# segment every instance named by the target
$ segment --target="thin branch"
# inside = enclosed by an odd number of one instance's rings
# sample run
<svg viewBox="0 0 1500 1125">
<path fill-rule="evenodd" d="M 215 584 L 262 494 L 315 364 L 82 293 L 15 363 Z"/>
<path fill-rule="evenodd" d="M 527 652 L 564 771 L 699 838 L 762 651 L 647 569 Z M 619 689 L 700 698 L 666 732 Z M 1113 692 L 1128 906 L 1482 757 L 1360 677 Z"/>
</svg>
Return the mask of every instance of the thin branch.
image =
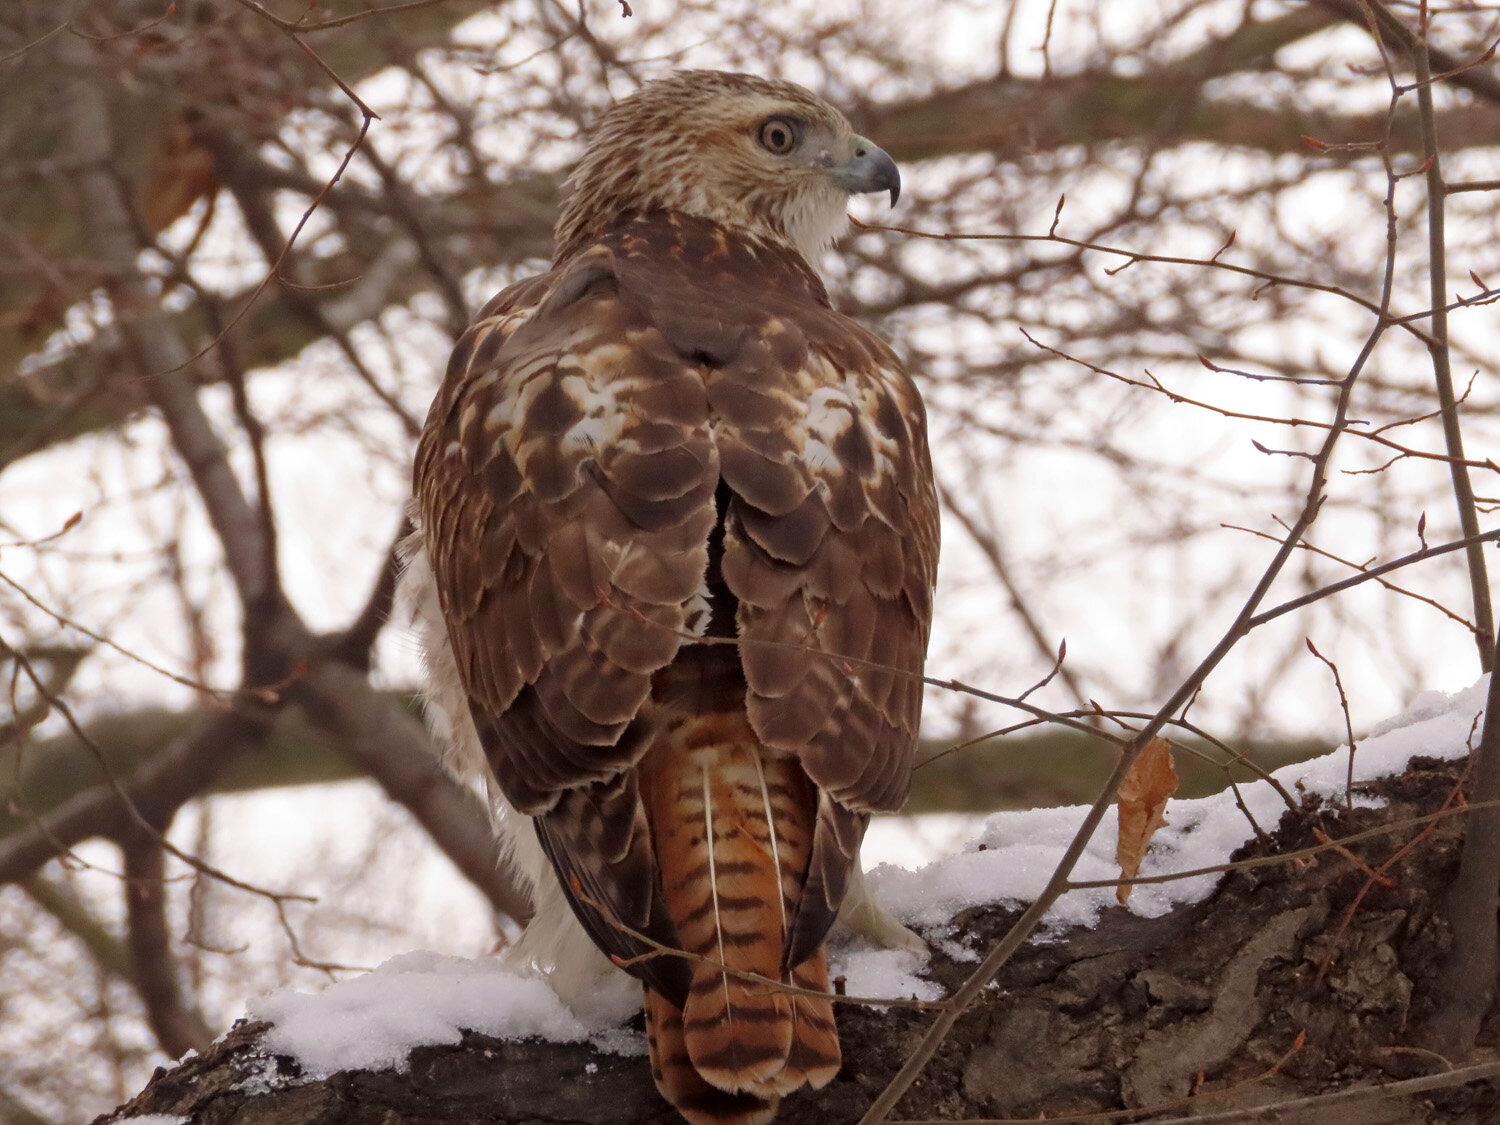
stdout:
<svg viewBox="0 0 1500 1125">
<path fill-rule="evenodd" d="M 1500 800 L 1482 804 L 1446 805 L 1438 811 L 1381 825 L 1294 851 L 1251 857 L 1242 860 L 1148 876 L 1086 880 L 1069 880 L 1065 886 L 1068 890 L 1113 888 L 1119 886 L 1139 886 L 1171 883 L 1212 875 L 1279 865 L 1346 849 L 1351 844 L 1411 828 L 1430 824 L 1456 816 L 1469 816 L 1477 810 L 1500 810 Z"/>
<path fill-rule="evenodd" d="M 1375 1112 L 1375 1105 L 1397 1098 L 1431 1091 L 1451 1089 L 1500 1077 L 1500 1062 L 1487 1062 L 1420 1077 L 1382 1084 L 1347 1087 L 1307 1097 L 1274 1101 L 1250 1107 L 1200 1113 L 1194 1112 L 1189 1116 L 1154 1119 L 1154 1125 L 1280 1125 L 1291 1122 L 1316 1121 L 1320 1122 L 1366 1120 L 1365 1116 L 1347 1117 L 1343 1114 L 1364 1107 L 1367 1113 Z M 1212 1091 L 1161 1106 L 1110 1111 L 1057 1118 L 1060 1125 L 1102 1125 L 1134 1118 L 1145 1113 L 1192 1104 L 1197 1106 L 1218 1092 Z M 940 1119 L 903 1119 L 900 1125 L 1034 1125 L 1038 1118 Z M 1264 1080 L 1263 1075 L 1232 1087 L 1237 1090 Z"/>
<path fill-rule="evenodd" d="M 1459 1087 L 1475 1082 L 1488 1081 L 1500 1076 L 1500 1062 L 1487 1062 L 1425 1076 L 1371 1086 L 1362 1086 L 1333 1091 L 1314 1096 L 1269 1103 L 1254 1107 L 1172 1119 L 1156 1125 L 1228 1125 L 1242 1123 L 1291 1121 L 1310 1112 L 1319 1120 L 1336 1120 L 1341 1113 L 1367 1106 L 1372 1113 L 1376 1103 L 1388 1102 L 1393 1098 Z"/>
<path fill-rule="evenodd" d="M 1478 519 L 1473 490 L 1464 456 L 1464 446 L 1451 369 L 1446 302 L 1446 275 L 1445 192 L 1436 133 L 1428 43 L 1425 28 L 1412 47 L 1425 160 L 1427 191 L 1428 257 L 1431 315 L 1431 339 L 1428 345 L 1440 405 L 1443 431 L 1450 460 L 1450 472 L 1461 528 L 1466 537 L 1478 533 Z M 1496 638 L 1486 565 L 1482 548 L 1477 543 L 1466 551 L 1475 618 L 1476 641 L 1481 671 L 1492 671 Z M 1395 20 L 1382 5 L 1371 0 L 1371 9 L 1387 23 Z"/>
<path fill-rule="evenodd" d="M 1308 651 L 1328 668 L 1333 678 L 1345 727 L 1348 750 L 1345 797 L 1346 808 L 1353 809 L 1353 779 L 1355 754 L 1357 749 L 1357 741 L 1354 734 L 1347 696 L 1337 664 L 1318 650 L 1309 636 L 1305 641 Z"/>
<path fill-rule="evenodd" d="M 1381 588 L 1431 607 L 1472 634 L 1474 628 L 1473 624 L 1437 600 L 1381 578 L 1376 579 Z M 1368 572 L 1369 564 L 1364 564 L 1345 558 L 1306 541 L 1302 546 L 1303 550 L 1362 573 Z M 1246 533 L 1259 538 L 1276 541 L 1278 537 L 1258 529 L 1225 523 L 1226 528 Z M 1466 549 L 1467 541 L 1460 541 L 1463 545 L 1450 548 L 1456 550 Z"/>
<path fill-rule="evenodd" d="M 1500 540 L 1500 528 L 1431 547 L 1426 547 L 1383 564 L 1371 567 L 1347 578 L 1318 588 L 1255 615 L 1251 621 L 1253 628 L 1285 614 L 1369 581 L 1376 580 L 1396 570 L 1430 558 L 1460 550 L 1466 550 L 1475 545 Z"/>
<path fill-rule="evenodd" d="M 296 20 L 289 21 L 275 15 L 254 0 L 237 0 L 242 4 L 283 31 L 289 34 L 300 44 L 295 33 L 313 33 L 345 26 L 379 16 L 388 16 L 448 3 L 453 0 L 409 0 L 405 2 L 376 7 L 343 16 L 331 16 L 314 22 L 310 21 L 313 5 Z"/>
<path fill-rule="evenodd" d="M 529 897 L 522 891 L 503 861 L 488 811 L 477 794 L 448 775 L 433 752 L 427 735 L 416 718 L 377 695 L 359 670 L 328 661 L 315 667 L 288 691 L 314 725 L 325 731 L 336 747 L 411 813 L 454 864 L 489 900 L 495 910 L 522 923 L 531 916 Z"/>
<path fill-rule="evenodd" d="M 348 627 L 330 638 L 329 653 L 340 662 L 367 672 L 371 668 L 373 648 L 380 633 L 389 622 L 401 568 L 399 547 L 413 529 L 409 518 L 403 518 L 395 536 L 382 561 L 380 569 L 362 608 Z"/>
<path fill-rule="evenodd" d="M 1000 543 L 989 530 L 981 526 L 978 521 L 940 480 L 937 489 L 945 510 L 956 518 L 989 563 L 992 571 L 1008 593 L 1012 607 L 1039 654 L 1045 659 L 1054 659 L 1056 642 L 1048 638 L 1040 623 L 1016 584 Z M 1081 707 L 1087 706 L 1087 694 L 1071 668 L 1059 657 L 1053 671 L 1061 677 L 1074 701 Z"/>
<path fill-rule="evenodd" d="M 114 161 L 112 127 L 104 95 L 95 81 L 80 79 L 68 84 L 67 146 L 83 167 L 76 178 L 84 236 L 94 255 L 108 270 L 107 288 L 139 375 L 146 380 L 147 393 L 166 419 L 175 446 L 193 478 L 209 519 L 224 546 L 226 561 L 245 608 L 260 605 L 276 592 L 273 574 L 267 572 L 259 513 L 247 500 L 229 465 L 227 452 L 197 400 L 196 390 L 183 371 L 192 361 L 162 312 L 159 301 L 135 266 L 141 247 L 122 187 L 110 169 Z M 87 74 L 87 59 L 76 60 L 77 73 Z M 69 44 L 75 54 L 79 45 Z"/>
<path fill-rule="evenodd" d="M 1388 307 L 1389 295 L 1378 301 L 1362 297 L 1338 285 L 1285 275 L 1215 259 L 1150 253 L 1070 238 L 1051 231 L 1043 235 L 1028 234 L 957 232 L 934 232 L 889 225 L 869 223 L 851 217 L 851 222 L 857 229 L 906 235 L 910 237 L 943 242 L 989 241 L 1023 243 L 1034 242 L 1055 244 L 1125 258 L 1126 262 L 1114 272 L 1136 263 L 1150 263 L 1214 269 L 1264 281 L 1267 285 L 1304 289 L 1336 296 L 1382 318 L 1382 325 L 1396 325 L 1425 344 L 1431 343 L 1431 336 L 1406 318 L 1392 316 Z"/>
<path fill-rule="evenodd" d="M 93 962 L 112 977 L 128 983 L 133 982 L 133 967 L 129 949 L 104 926 L 68 886 L 40 876 L 33 876 L 22 881 L 19 886 L 35 904 L 49 915 L 84 946 Z"/>
<path fill-rule="evenodd" d="M 200 794 L 242 757 L 254 751 L 270 733 L 275 711 L 274 706 L 241 702 L 230 711 L 210 717 L 202 726 L 169 744 L 127 781 L 101 784 L 76 796 L 29 825 L 0 839 L 0 884 L 20 881 L 33 875 L 44 864 L 89 838 L 120 835 L 135 823 L 131 807 L 149 822 L 163 822 L 185 803 Z"/>
<path fill-rule="evenodd" d="M 45 651 L 34 649 L 22 655 L 34 668 L 36 663 L 46 663 L 48 670 L 44 693 L 39 693 L 29 705 L 20 707 L 13 691 L 11 701 L 12 717 L 0 723 L 0 745 L 16 742 L 46 718 L 51 709 L 46 696 L 62 694 L 90 650 L 55 646 Z M 0 638 L 0 662 L 13 655 L 5 642 Z"/>
<path fill-rule="evenodd" d="M 0 570 L 0 583 L 12 589 L 32 606 L 66 629 L 76 632 L 161 676 L 217 700 L 228 699 L 235 693 L 231 690 L 216 688 L 202 681 L 171 670 L 121 645 L 104 635 L 63 614 L 40 600 L 24 587 Z"/>
</svg>

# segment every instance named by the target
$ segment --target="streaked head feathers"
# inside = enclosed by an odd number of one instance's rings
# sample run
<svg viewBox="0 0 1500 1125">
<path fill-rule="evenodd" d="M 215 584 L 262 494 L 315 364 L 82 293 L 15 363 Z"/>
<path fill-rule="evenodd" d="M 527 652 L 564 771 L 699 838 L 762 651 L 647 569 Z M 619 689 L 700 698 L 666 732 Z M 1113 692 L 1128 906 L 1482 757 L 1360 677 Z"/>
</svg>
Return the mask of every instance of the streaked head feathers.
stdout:
<svg viewBox="0 0 1500 1125">
<path fill-rule="evenodd" d="M 810 260 L 843 230 L 849 194 L 888 190 L 894 203 L 901 184 L 895 164 L 882 149 L 856 134 L 840 111 L 799 85 L 747 75 L 707 71 L 682 71 L 647 85 L 612 108 L 599 123 L 589 146 L 568 181 L 568 196 L 556 226 L 557 257 L 560 261 L 627 213 L 657 210 L 678 211 L 792 246 Z"/>
</svg>

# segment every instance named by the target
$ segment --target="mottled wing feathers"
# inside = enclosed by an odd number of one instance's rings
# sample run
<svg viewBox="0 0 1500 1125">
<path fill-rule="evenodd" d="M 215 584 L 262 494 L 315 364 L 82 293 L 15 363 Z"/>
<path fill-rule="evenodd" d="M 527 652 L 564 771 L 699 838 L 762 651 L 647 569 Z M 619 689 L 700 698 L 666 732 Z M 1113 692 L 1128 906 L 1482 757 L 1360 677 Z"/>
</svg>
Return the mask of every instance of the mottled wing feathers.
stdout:
<svg viewBox="0 0 1500 1125">
<path fill-rule="evenodd" d="M 870 812 L 897 809 L 906 796 L 918 724 L 938 549 L 938 518 L 920 397 L 888 347 L 824 306 L 815 306 L 791 316 L 769 318 L 733 361 L 709 373 L 709 399 L 724 481 L 735 494 L 726 522 L 722 567 L 726 584 L 738 600 L 737 620 L 750 723 L 765 745 L 795 753 L 822 793 L 808 883 L 787 951 L 789 965 L 813 954 L 836 915 Z"/>
<path fill-rule="evenodd" d="M 737 408 L 751 397 L 754 372 L 727 368 L 712 374 L 709 392 L 724 479 L 737 495 L 725 536 L 724 577 L 739 602 L 738 621 L 751 722 L 767 744 L 796 751 L 813 779 L 838 802 L 861 811 L 894 809 L 905 796 L 922 692 L 920 676 L 925 654 L 936 562 L 937 520 L 920 401 L 888 351 L 844 322 L 841 350 L 796 326 L 776 324 L 782 350 L 796 357 L 771 411 L 764 393 L 755 396 L 754 412 Z"/>
<path fill-rule="evenodd" d="M 652 840 L 634 771 L 626 771 L 612 780 L 565 791 L 554 809 L 534 821 L 544 851 L 561 877 L 568 878 L 567 893 L 575 912 L 599 948 L 680 1007 L 690 988 L 692 967 L 687 961 L 664 951 L 681 947 L 681 941 L 659 887 Z"/>
<path fill-rule="evenodd" d="M 674 216 L 639 219 L 618 237 L 617 271 L 623 285 L 647 303 L 651 322 L 678 353 L 701 362 L 720 474 L 733 495 L 726 520 L 722 574 L 739 603 L 737 617 L 752 726 L 766 744 L 797 753 L 815 782 L 846 806 L 863 811 L 894 809 L 905 796 L 922 695 L 921 676 L 931 616 L 938 550 L 938 517 L 921 398 L 889 346 L 831 308 L 819 280 L 797 255 L 728 234 L 705 221 Z"/>
<path fill-rule="evenodd" d="M 694 682 L 678 672 L 705 650 L 686 639 L 708 627 L 714 592 L 734 595 L 745 712 L 754 737 L 772 752 L 794 755 L 819 792 L 802 893 L 785 933 L 788 967 L 812 956 L 836 913 L 870 811 L 897 807 L 906 792 L 918 719 L 937 547 L 937 518 L 920 399 L 888 347 L 831 309 L 818 278 L 797 254 L 679 214 L 635 215 L 551 272 L 501 293 L 461 341 L 419 447 L 416 476 L 425 534 L 457 663 L 490 764 L 509 802 L 538 818 L 538 832 L 580 917 L 604 950 L 636 958 L 649 947 L 620 937 L 620 924 L 674 945 L 652 878 L 656 860 L 630 775 L 652 741 L 653 684 Z M 631 970 L 677 1001 L 684 987 L 649 956 Z M 712 538 L 715 573 L 704 583 Z"/>
<path fill-rule="evenodd" d="M 581 920 L 602 949 L 626 959 L 652 952 L 631 930 L 670 947 L 677 939 L 658 902 L 650 840 L 628 770 L 645 748 L 634 721 L 650 691 L 652 675 L 672 660 L 688 627 L 705 566 L 718 474 L 702 382 L 620 292 L 603 249 L 501 295 L 461 340 L 417 451 L 416 483 L 429 550 L 451 642 L 483 748 L 501 790 L 515 808 L 535 816 L 538 834 Z M 673 958 L 659 958 L 638 971 L 672 995 L 685 992 L 686 975 Z"/>
<path fill-rule="evenodd" d="M 532 815 L 546 811 L 565 788 L 610 778 L 631 764 L 641 748 L 623 734 L 649 694 L 651 677 L 677 653 L 705 567 L 718 471 L 702 382 L 620 292 L 603 247 L 494 303 L 459 344 L 418 450 L 416 480 L 432 563 L 460 670 L 502 789 L 515 807 Z"/>
</svg>

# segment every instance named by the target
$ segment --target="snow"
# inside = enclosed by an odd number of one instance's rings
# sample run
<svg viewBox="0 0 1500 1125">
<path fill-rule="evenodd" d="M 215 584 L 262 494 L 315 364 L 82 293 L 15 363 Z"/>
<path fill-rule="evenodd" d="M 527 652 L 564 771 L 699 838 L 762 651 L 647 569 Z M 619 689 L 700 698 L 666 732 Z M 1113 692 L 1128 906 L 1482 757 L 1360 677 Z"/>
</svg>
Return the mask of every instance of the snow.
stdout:
<svg viewBox="0 0 1500 1125">
<path fill-rule="evenodd" d="M 616 1004 L 599 1004 L 590 1012 L 570 1012 L 541 978 L 504 967 L 497 959 L 470 960 L 414 951 L 391 960 L 370 973 L 334 984 L 317 995 L 281 991 L 249 1005 L 250 1018 L 273 1022 L 263 1041 L 268 1050 L 296 1058 L 306 1078 L 321 1078 L 341 1070 L 402 1067 L 416 1045 L 458 1043 L 464 1028 L 505 1040 L 536 1037 L 562 1042 L 590 1041 L 603 1050 L 639 1054 L 641 1036 L 618 1028 L 622 1013 Z M 952 953 L 964 954 L 948 923 L 956 912 L 975 905 L 1020 904 L 1039 895 L 1088 810 L 1071 807 L 999 813 L 984 820 L 979 836 L 959 852 L 912 871 L 886 864 L 869 873 L 870 887 L 886 911 Z M 1352 758 L 1355 782 L 1399 773 L 1411 757 L 1457 758 L 1467 753 L 1482 714 L 1487 684 L 1484 680 L 1452 696 L 1428 692 L 1357 745 Z M 1254 832 L 1230 791 L 1209 797 L 1169 803 L 1168 825 L 1156 834 L 1140 876 L 1164 875 L 1220 865 Z M 855 940 L 832 949 L 832 975 L 844 977 L 848 996 L 938 1000 L 939 987 L 919 976 L 925 959 L 912 951 L 876 949 Z M 1287 791 L 1343 799 L 1350 766 L 1350 751 L 1345 748 L 1273 774 Z M 1152 917 L 1209 895 L 1219 876 L 1213 873 L 1135 887 L 1127 908 Z M 1071 926 L 1092 925 L 1115 900 L 1114 886 L 1074 889 L 1060 898 L 1043 922 L 1042 940 Z M 1108 880 L 1116 875 L 1114 819 L 1108 815 L 1073 871 L 1074 881 Z M 1239 786 L 1243 802 L 1262 829 L 1273 830 L 1286 804 L 1272 786 L 1261 782 Z M 176 1119 L 135 1118 L 151 1125 L 176 1125 Z"/>
<path fill-rule="evenodd" d="M 190 1125 L 190 1118 L 183 1116 L 178 1116 L 159 1114 L 149 1114 L 118 1119 L 122 1125 L 173 1125 Z"/>
<path fill-rule="evenodd" d="M 316 995 L 285 991 L 255 1000 L 248 1007 L 249 1018 L 274 1022 L 262 1041 L 271 1052 L 295 1057 L 307 1078 L 322 1078 L 342 1070 L 400 1068 L 415 1045 L 458 1044 L 463 1028 L 506 1040 L 535 1037 L 561 1042 L 578 1042 L 603 1029 L 588 1027 L 566 1008 L 543 979 L 509 970 L 496 959 L 461 959 L 418 950 L 391 959 L 370 973 L 338 982 Z"/>
<path fill-rule="evenodd" d="M 851 997 L 889 999 L 894 998 L 911 998 L 927 1001 L 942 999 L 943 989 L 933 982 L 917 975 L 925 966 L 926 956 L 912 951 L 877 949 L 866 945 L 833 950 L 830 959 L 831 978 L 843 977 L 845 981 L 845 994 Z"/>
</svg>

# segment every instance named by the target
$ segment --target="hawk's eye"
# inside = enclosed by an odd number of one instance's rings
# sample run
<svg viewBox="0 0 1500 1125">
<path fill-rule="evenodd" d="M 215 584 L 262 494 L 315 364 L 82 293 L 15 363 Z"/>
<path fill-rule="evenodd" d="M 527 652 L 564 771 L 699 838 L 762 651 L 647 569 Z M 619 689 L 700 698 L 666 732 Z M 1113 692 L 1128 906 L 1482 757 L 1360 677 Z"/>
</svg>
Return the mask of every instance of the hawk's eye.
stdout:
<svg viewBox="0 0 1500 1125">
<path fill-rule="evenodd" d="M 799 139 L 799 131 L 795 122 L 787 118 L 773 117 L 762 124 L 759 133 L 759 143 L 768 151 L 777 155 L 785 155 L 795 148 Z"/>
</svg>

